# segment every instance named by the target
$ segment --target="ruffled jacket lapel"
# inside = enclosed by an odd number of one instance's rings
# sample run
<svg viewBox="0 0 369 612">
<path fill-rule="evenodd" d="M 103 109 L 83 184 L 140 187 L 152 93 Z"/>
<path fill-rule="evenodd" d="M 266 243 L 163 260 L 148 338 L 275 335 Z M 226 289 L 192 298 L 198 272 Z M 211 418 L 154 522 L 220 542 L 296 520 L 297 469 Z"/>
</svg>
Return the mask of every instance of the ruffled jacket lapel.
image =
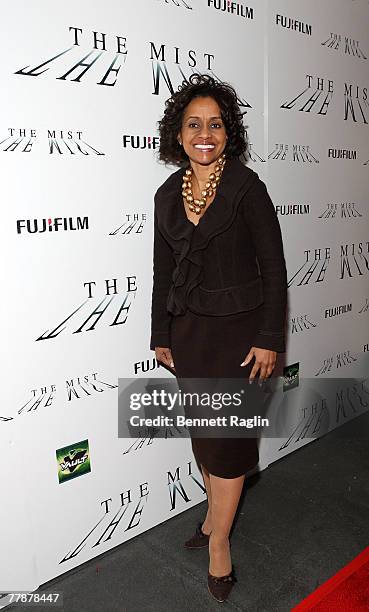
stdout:
<svg viewBox="0 0 369 612">
<path fill-rule="evenodd" d="M 172 278 L 173 282 L 168 295 L 167 306 L 168 311 L 175 315 L 184 313 L 186 309 L 187 298 L 189 294 L 202 280 L 203 265 L 203 250 L 206 249 L 211 239 L 222 232 L 226 231 L 233 222 L 237 213 L 239 203 L 254 181 L 258 179 L 257 173 L 245 166 L 237 159 L 228 159 L 225 165 L 215 198 L 196 226 L 187 218 L 181 194 L 184 170 L 180 169 L 169 177 L 156 194 L 156 209 L 159 229 L 172 248 L 176 264 Z"/>
</svg>

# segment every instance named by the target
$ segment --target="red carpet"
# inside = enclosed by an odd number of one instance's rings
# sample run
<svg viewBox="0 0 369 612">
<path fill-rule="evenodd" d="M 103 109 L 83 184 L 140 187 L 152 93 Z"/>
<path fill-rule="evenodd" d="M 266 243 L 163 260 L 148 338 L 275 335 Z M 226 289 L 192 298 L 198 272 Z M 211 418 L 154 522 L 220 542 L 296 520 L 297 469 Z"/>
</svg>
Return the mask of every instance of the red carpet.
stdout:
<svg viewBox="0 0 369 612">
<path fill-rule="evenodd" d="M 347 565 L 291 610 L 294 612 L 302 612 L 310 610 L 318 612 L 357 612 L 369 610 L 369 545 L 356 557 Z"/>
</svg>

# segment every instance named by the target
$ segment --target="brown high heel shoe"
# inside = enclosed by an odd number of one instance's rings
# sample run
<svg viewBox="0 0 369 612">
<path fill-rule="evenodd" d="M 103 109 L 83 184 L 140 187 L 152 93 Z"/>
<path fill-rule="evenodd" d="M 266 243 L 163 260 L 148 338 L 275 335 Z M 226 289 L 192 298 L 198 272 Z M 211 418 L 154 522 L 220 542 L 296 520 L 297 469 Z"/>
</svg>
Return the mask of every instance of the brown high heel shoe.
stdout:
<svg viewBox="0 0 369 612">
<path fill-rule="evenodd" d="M 232 564 L 232 569 L 230 573 L 224 576 L 220 577 L 214 576 L 208 572 L 208 589 L 211 595 L 219 602 L 223 602 L 227 599 L 232 588 L 234 584 L 237 580 L 234 574 L 234 567 Z"/>
<path fill-rule="evenodd" d="M 185 542 L 184 546 L 188 549 L 203 548 L 209 546 L 209 538 L 210 534 L 203 533 L 202 528 L 202 522 L 198 522 L 195 533 L 190 539 Z"/>
</svg>

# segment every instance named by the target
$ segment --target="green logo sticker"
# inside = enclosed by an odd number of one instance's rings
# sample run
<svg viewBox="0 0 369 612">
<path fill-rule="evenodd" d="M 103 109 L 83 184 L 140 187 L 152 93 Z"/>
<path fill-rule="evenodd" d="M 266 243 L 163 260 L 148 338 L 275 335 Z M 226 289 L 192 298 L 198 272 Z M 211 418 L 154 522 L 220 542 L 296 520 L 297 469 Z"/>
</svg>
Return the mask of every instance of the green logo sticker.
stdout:
<svg viewBox="0 0 369 612">
<path fill-rule="evenodd" d="M 296 362 L 285 367 L 283 371 L 283 392 L 288 390 L 299 386 L 299 362 Z"/>
<path fill-rule="evenodd" d="M 91 471 L 88 440 L 87 439 L 80 442 L 56 450 L 56 455 L 58 466 L 58 473 L 59 483 L 78 477 Z"/>
</svg>

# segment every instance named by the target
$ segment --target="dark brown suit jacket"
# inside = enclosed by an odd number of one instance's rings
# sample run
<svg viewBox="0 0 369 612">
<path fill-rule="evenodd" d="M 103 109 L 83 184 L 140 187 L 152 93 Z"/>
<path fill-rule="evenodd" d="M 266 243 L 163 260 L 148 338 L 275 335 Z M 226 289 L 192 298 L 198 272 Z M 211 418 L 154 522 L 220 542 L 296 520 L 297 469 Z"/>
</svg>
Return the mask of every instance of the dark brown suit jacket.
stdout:
<svg viewBox="0 0 369 612">
<path fill-rule="evenodd" d="M 265 185 L 256 172 L 244 165 L 237 159 L 228 159 L 214 200 L 195 226 L 187 217 L 182 198 L 182 187 L 183 168 L 175 172 L 160 186 L 155 195 L 154 222 L 153 276 L 150 350 L 158 346 L 171 348 L 170 325 L 173 315 L 184 313 L 187 307 L 195 313 L 213 316 L 221 316 L 249 310 L 262 305 L 263 312 L 261 328 L 256 331 L 254 346 L 281 352 L 285 352 L 285 319 L 287 300 L 287 274 L 280 226 L 275 209 Z"/>
</svg>

